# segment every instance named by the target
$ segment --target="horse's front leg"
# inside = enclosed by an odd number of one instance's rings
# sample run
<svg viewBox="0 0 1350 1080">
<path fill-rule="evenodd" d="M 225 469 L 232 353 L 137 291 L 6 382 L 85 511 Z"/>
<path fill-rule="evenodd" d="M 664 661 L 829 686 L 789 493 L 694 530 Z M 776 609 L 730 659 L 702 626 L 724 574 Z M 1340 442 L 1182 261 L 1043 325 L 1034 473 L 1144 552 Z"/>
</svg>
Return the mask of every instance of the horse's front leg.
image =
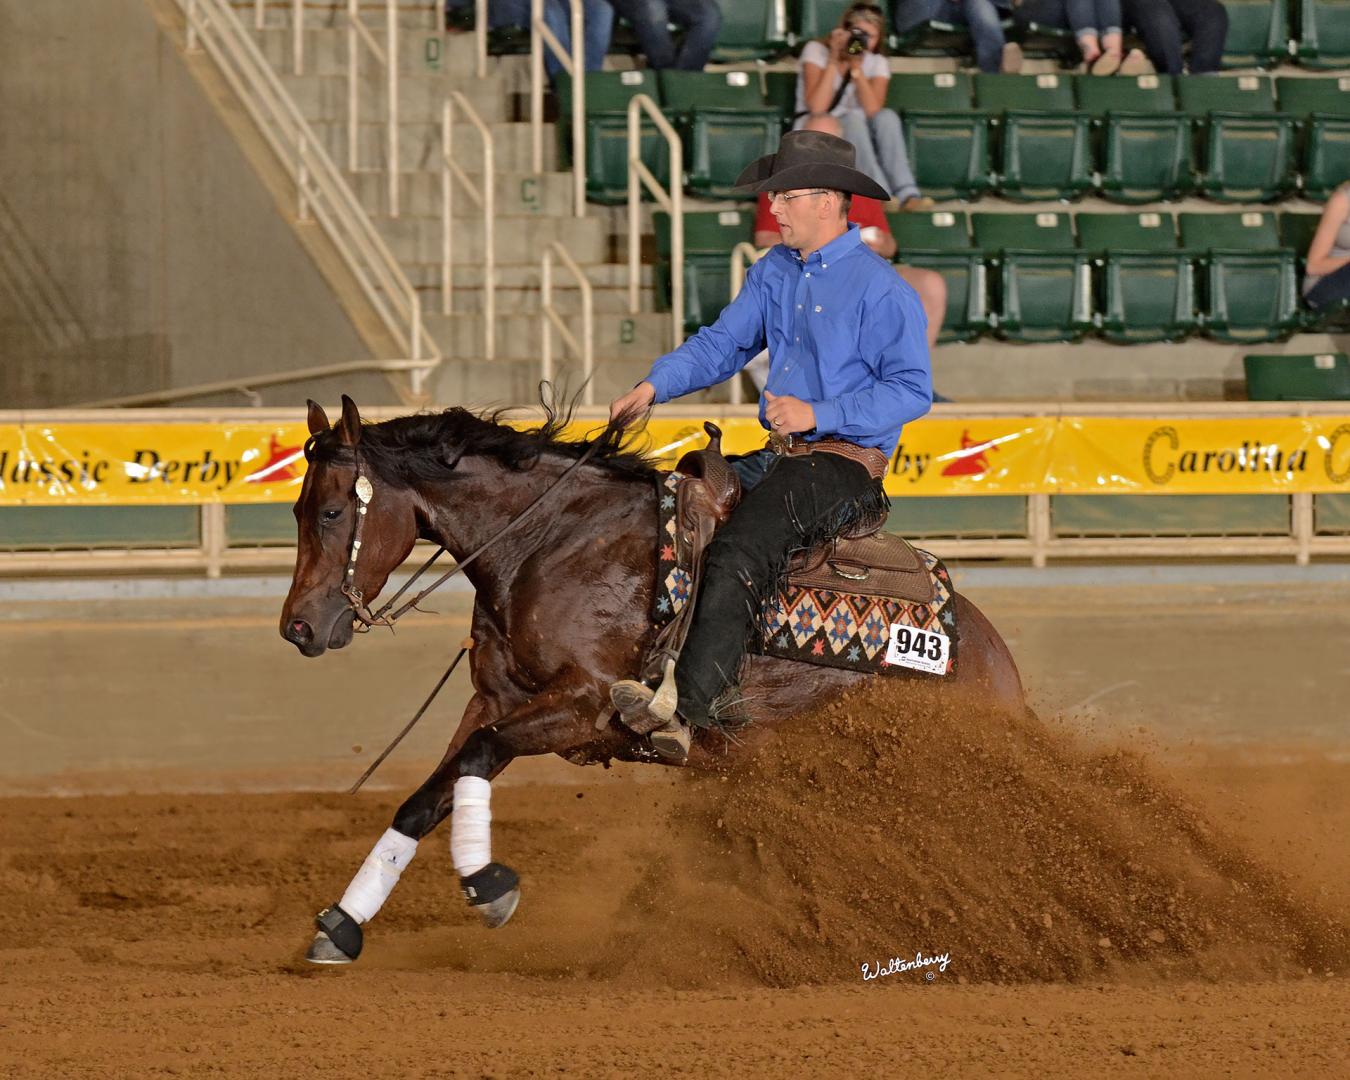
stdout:
<svg viewBox="0 0 1350 1080">
<path fill-rule="evenodd" d="M 404 802 L 339 901 L 318 915 L 318 929 L 306 958 L 315 963 L 348 963 L 357 958 L 363 945 L 362 924 L 370 921 L 386 901 L 422 839 L 447 816 L 451 816 L 450 852 L 463 894 L 489 929 L 504 925 L 515 911 L 520 895 L 516 872 L 491 860 L 491 781 L 516 756 L 549 752 L 574 732 L 578 743 L 587 739 L 598 700 L 586 700 L 575 680 L 567 678 L 493 722 L 482 698 L 474 698 L 445 757 L 424 783 Z"/>
</svg>

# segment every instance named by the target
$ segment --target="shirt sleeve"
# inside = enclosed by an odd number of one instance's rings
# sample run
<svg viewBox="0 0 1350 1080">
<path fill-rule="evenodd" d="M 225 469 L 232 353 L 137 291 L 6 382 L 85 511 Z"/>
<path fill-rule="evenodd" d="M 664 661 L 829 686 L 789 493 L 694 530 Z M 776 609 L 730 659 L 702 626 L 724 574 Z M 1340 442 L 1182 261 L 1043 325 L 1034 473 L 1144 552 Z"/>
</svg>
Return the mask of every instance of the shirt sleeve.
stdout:
<svg viewBox="0 0 1350 1080">
<path fill-rule="evenodd" d="M 818 433 L 859 440 L 893 430 L 928 413 L 932 403 L 931 367 L 926 338 L 926 318 L 916 292 L 901 281 L 898 288 L 889 288 L 861 313 L 860 355 L 872 375 L 867 386 L 812 404 Z"/>
<path fill-rule="evenodd" d="M 647 379 L 655 389 L 655 403 L 659 404 L 715 385 L 731 377 L 765 347 L 764 292 L 765 258 L 750 268 L 740 293 L 725 307 L 715 323 L 704 327 L 675 350 L 662 356 L 655 362 Z"/>
</svg>

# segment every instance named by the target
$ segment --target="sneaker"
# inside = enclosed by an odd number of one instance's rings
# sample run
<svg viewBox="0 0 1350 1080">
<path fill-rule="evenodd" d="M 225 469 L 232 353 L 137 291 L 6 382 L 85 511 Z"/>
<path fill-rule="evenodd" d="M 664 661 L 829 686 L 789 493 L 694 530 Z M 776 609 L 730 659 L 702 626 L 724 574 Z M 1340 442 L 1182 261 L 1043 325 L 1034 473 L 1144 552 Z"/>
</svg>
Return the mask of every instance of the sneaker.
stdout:
<svg viewBox="0 0 1350 1080">
<path fill-rule="evenodd" d="M 691 733 L 688 727 L 677 718 L 673 718 L 666 725 L 651 732 L 649 736 L 653 748 L 660 756 L 669 761 L 682 762 L 688 759 L 691 742 Z"/>
<path fill-rule="evenodd" d="M 1020 74 L 1023 62 L 1023 53 L 1020 45 L 1015 42 L 1009 42 L 1004 45 L 1002 52 L 1000 71 L 1004 74 Z"/>
</svg>

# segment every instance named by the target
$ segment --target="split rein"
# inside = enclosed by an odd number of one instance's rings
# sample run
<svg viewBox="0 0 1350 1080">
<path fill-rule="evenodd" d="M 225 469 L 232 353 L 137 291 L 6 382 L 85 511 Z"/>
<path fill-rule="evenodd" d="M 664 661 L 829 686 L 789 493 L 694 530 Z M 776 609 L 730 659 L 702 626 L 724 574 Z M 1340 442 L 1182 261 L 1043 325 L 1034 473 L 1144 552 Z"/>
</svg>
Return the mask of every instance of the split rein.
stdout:
<svg viewBox="0 0 1350 1080">
<path fill-rule="evenodd" d="M 361 460 L 358 448 L 353 448 L 356 471 L 354 490 L 357 512 L 349 558 L 340 590 L 363 633 L 378 625 L 388 626 L 392 632 L 394 623 L 406 613 L 416 608 L 423 599 L 465 568 L 529 516 L 596 452 L 600 444 L 597 440 L 547 488 L 524 509 L 488 540 L 397 610 L 390 612 L 399 599 L 446 550 L 443 544 L 377 612 L 371 612 L 355 582 L 355 571 L 362 545 L 365 521 L 375 490 Z M 473 643 L 469 637 L 414 716 L 378 757 L 372 762 L 349 790 L 354 795 L 379 766 L 409 733 L 430 706 Z"/>
</svg>

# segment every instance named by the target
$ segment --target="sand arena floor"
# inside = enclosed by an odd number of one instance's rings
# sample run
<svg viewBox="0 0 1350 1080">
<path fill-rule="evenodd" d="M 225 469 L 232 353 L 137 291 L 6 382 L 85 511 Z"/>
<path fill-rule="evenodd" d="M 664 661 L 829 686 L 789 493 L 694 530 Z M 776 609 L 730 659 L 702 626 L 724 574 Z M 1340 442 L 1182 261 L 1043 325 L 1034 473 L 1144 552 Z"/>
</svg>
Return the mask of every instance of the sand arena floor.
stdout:
<svg viewBox="0 0 1350 1080">
<path fill-rule="evenodd" d="M 240 1076 L 791 1075 L 865 1069 L 874 1075 L 1339 1076 L 1350 1070 L 1350 722 L 1346 721 L 1345 588 L 1255 590 L 1060 589 L 971 592 L 1009 638 L 1045 724 L 999 726 L 870 695 L 798 725 L 727 777 L 694 781 L 656 769 L 581 770 L 555 760 L 516 763 L 496 788 L 493 853 L 522 872 L 525 899 L 509 927 L 485 932 L 458 900 L 443 835 L 430 837 L 368 934 L 365 956 L 351 969 L 314 969 L 299 961 L 314 910 L 337 897 L 404 794 L 434 761 L 457 706 L 449 702 L 359 797 L 338 794 L 420 699 L 462 629 L 463 597 L 420 625 L 315 663 L 301 660 L 275 637 L 273 605 L 252 601 L 18 605 L 0 625 L 0 884 L 8 901 L 0 961 L 0 1074 L 7 1077 Z M 860 968 L 919 950 L 951 956 L 931 982 L 910 971 L 864 981 Z"/>
</svg>

